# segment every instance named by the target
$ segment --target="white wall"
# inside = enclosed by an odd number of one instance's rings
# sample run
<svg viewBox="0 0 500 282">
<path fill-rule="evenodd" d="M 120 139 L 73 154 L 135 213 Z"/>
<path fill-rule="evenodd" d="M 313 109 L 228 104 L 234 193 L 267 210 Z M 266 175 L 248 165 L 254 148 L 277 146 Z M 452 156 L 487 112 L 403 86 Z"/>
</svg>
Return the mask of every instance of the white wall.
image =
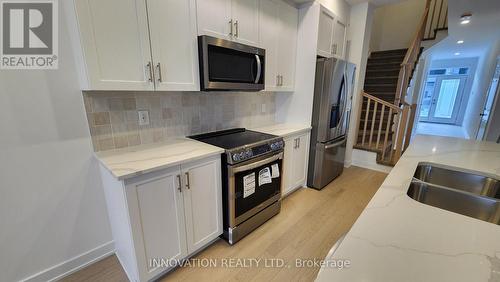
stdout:
<svg viewBox="0 0 500 282">
<path fill-rule="evenodd" d="M 94 160 L 91 142 L 72 52 L 68 43 L 68 32 L 63 14 L 63 9 L 59 9 L 60 13 L 59 50 L 59 69 L 52 71 L 0 71 L 0 104 L 2 108 L 0 112 L 0 185 L 2 194 L 0 198 L 0 281 L 18 281 L 61 263 L 67 262 L 38 277 L 39 280 L 46 280 L 67 270 L 72 267 L 89 261 L 112 250 L 112 240 L 98 168 Z M 60 5 L 66 5 L 68 1 L 59 1 Z M 78 256 L 95 249 L 82 257 Z"/>
<path fill-rule="evenodd" d="M 479 115 L 482 111 L 486 99 L 488 88 L 494 73 L 496 65 L 496 59 L 500 54 L 500 40 L 492 43 L 480 57 L 478 62 L 477 69 L 469 99 L 468 105 L 465 114 L 463 125 L 468 135 L 472 138 L 476 138 L 477 132 L 479 127 L 480 119 Z"/>
<path fill-rule="evenodd" d="M 348 38 L 351 42 L 351 47 L 348 60 L 357 66 L 355 78 L 355 86 L 353 92 L 351 116 L 350 124 L 347 143 L 346 156 L 346 164 L 349 165 L 351 163 L 353 146 L 357 138 L 357 133 L 358 117 L 360 113 L 361 90 L 363 89 L 367 61 L 369 54 L 369 46 L 373 16 L 374 7 L 367 2 L 355 5 L 351 7 L 350 18 L 351 21 L 348 30 Z"/>
<path fill-rule="evenodd" d="M 376 9 L 375 10 L 370 45 L 370 51 L 378 51 L 408 48 L 410 45 L 422 16 L 425 8 L 425 0 L 408 0 L 399 3 L 382 6 Z"/>
</svg>

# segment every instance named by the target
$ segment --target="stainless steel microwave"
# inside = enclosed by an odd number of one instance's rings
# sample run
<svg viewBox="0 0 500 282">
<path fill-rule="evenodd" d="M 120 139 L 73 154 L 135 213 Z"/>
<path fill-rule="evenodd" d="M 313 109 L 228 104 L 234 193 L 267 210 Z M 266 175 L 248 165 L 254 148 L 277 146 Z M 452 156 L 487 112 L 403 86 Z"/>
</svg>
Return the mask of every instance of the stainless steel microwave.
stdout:
<svg viewBox="0 0 500 282">
<path fill-rule="evenodd" d="M 265 85 L 265 50 L 263 49 L 230 41 L 204 35 L 198 37 L 200 81 L 202 91 L 219 91 L 223 90 L 246 91 L 256 91 L 263 90 Z"/>
</svg>

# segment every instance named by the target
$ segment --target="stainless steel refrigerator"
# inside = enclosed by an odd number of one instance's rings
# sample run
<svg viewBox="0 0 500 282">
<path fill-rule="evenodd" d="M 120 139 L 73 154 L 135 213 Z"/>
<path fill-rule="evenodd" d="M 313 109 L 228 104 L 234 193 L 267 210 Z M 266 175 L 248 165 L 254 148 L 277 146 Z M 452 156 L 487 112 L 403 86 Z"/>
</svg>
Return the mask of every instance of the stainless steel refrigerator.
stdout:
<svg viewBox="0 0 500 282">
<path fill-rule="evenodd" d="M 342 173 L 344 165 L 346 144 L 350 117 L 350 111 L 352 95 L 352 90 L 354 85 L 355 65 L 346 61 L 333 58 L 317 58 L 312 121 L 312 126 L 307 186 L 312 188 L 319 189 L 323 188 Z"/>
</svg>

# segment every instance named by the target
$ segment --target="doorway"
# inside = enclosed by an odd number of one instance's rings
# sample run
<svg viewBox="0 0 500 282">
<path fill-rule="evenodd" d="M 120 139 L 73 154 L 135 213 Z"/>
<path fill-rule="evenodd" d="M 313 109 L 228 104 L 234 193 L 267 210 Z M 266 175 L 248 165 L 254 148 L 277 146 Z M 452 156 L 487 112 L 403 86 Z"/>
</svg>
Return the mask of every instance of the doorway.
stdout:
<svg viewBox="0 0 500 282">
<path fill-rule="evenodd" d="M 420 121 L 424 122 L 450 124 L 458 125 L 458 118 L 460 106 L 463 101 L 464 91 L 468 76 L 459 74 L 455 75 L 449 75 L 445 74 L 443 75 L 429 75 L 425 84 L 424 94 L 422 98 L 420 110 Z M 429 72 L 432 74 L 433 71 Z"/>
</svg>

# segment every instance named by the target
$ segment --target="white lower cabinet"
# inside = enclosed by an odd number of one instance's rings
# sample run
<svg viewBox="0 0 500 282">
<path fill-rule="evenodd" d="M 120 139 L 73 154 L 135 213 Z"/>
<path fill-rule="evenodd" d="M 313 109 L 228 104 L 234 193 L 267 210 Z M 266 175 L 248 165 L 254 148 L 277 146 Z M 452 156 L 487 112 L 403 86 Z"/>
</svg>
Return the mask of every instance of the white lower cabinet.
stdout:
<svg viewBox="0 0 500 282">
<path fill-rule="evenodd" d="M 293 135 L 285 138 L 284 168 L 283 189 L 282 195 L 286 195 L 306 184 L 307 176 L 309 145 L 310 132 Z"/>
<path fill-rule="evenodd" d="M 106 197 L 117 255 L 126 273 L 131 281 L 148 281 L 172 268 L 172 262 L 187 257 L 210 243 L 222 234 L 222 202 L 220 155 L 204 160 L 183 164 L 159 171 L 150 173 L 122 181 L 116 180 L 105 168 L 101 169 L 106 193 Z"/>
</svg>

